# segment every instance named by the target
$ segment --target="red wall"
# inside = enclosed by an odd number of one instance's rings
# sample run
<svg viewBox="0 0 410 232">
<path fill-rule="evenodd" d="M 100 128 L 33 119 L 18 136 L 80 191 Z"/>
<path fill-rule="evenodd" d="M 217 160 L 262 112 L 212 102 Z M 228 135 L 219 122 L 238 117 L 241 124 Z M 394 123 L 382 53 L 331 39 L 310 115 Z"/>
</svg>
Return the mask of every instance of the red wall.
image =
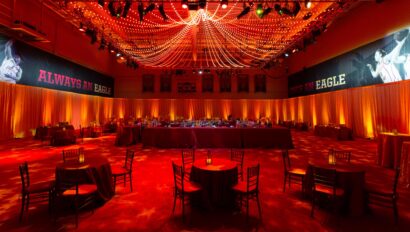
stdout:
<svg viewBox="0 0 410 232">
<path fill-rule="evenodd" d="M 197 73 L 193 74 L 193 70 L 185 70 L 185 75 L 172 75 L 172 92 L 164 93 L 160 93 L 160 80 L 161 70 L 157 69 L 141 69 L 141 67 L 136 75 L 116 78 L 115 83 L 115 97 L 124 98 L 149 99 L 178 99 L 182 98 L 191 99 L 266 99 L 287 98 L 287 79 L 281 70 L 277 70 L 274 72 L 271 70 L 261 70 L 257 69 L 241 70 L 240 74 L 247 74 L 249 77 L 249 92 L 237 92 L 237 78 L 233 74 L 231 82 L 231 93 L 219 93 L 219 79 L 214 70 L 210 71 L 213 76 L 213 93 L 202 93 L 202 76 Z M 142 92 L 142 74 L 153 74 L 155 79 L 154 86 L 154 93 L 146 93 Z M 254 77 L 257 74 L 264 74 L 266 77 L 266 93 L 255 92 Z M 193 82 L 196 86 L 196 93 L 177 93 L 177 82 Z"/>
<path fill-rule="evenodd" d="M 287 64 L 289 68 L 289 73 L 293 73 L 301 70 L 305 67 L 309 67 L 364 45 L 381 38 L 397 30 L 410 25 L 410 0 L 386 0 L 381 3 L 376 3 L 376 1 L 363 2 L 353 9 L 348 12 L 343 14 L 328 27 L 328 30 L 318 37 L 316 43 L 308 46 L 304 52 L 300 52 L 294 55 L 287 60 Z"/>
</svg>

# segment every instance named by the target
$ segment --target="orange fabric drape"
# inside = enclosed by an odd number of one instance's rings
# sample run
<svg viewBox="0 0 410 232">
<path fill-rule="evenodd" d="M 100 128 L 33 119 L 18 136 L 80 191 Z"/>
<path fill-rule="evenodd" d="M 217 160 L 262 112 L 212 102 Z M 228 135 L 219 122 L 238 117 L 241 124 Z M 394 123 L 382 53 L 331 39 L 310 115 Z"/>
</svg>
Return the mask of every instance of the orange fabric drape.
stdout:
<svg viewBox="0 0 410 232">
<path fill-rule="evenodd" d="M 235 118 L 241 118 L 256 119 L 262 116 L 270 117 L 274 122 L 281 120 L 289 120 L 309 122 L 314 125 L 331 123 L 344 124 L 352 128 L 356 136 L 365 137 L 375 137 L 380 131 L 389 131 L 396 129 L 401 133 L 410 133 L 410 81 L 403 81 L 394 83 L 355 88 L 320 94 L 287 99 L 260 100 L 250 99 L 129 99 L 109 98 L 85 95 L 28 86 L 8 84 L 0 82 L 0 102 L 1 106 L 0 127 L 0 139 L 14 138 L 31 136 L 39 125 L 55 124 L 62 121 L 69 121 L 76 129 L 81 125 L 88 125 L 92 120 L 102 123 L 110 117 L 117 117 L 121 118 L 130 116 L 138 118 L 149 116 L 168 118 L 172 120 L 178 117 L 195 119 L 208 118 L 227 118 L 230 114 Z"/>
</svg>

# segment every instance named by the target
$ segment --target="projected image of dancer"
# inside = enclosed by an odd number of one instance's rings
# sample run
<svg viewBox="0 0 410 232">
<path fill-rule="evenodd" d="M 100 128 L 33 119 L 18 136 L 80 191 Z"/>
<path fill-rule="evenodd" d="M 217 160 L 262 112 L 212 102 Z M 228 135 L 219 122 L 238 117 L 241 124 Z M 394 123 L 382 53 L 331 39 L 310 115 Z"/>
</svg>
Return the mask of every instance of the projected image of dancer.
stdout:
<svg viewBox="0 0 410 232">
<path fill-rule="evenodd" d="M 395 65 L 395 63 L 398 63 L 398 59 L 400 51 L 404 44 L 407 38 L 400 40 L 396 40 L 397 45 L 394 48 L 390 53 L 388 53 L 382 49 L 376 50 L 375 55 L 376 66 L 375 70 L 371 64 L 367 64 L 373 78 L 380 77 L 384 83 L 388 83 L 402 80 L 400 74 Z"/>
<path fill-rule="evenodd" d="M 13 54 L 12 48 L 13 42 L 14 41 L 10 40 L 5 44 L 4 54 L 4 58 L 1 64 L 0 69 L 0 81 L 11 83 L 15 83 L 19 81 L 21 79 L 22 75 L 22 70 L 20 66 L 21 60 L 20 56 Z"/>
</svg>

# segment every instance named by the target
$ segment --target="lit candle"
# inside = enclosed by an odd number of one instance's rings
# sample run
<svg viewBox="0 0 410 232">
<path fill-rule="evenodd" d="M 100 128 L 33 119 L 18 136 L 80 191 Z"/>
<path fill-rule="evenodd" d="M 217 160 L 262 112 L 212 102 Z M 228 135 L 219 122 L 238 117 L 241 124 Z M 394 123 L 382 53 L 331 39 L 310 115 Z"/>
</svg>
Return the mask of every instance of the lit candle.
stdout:
<svg viewBox="0 0 410 232">
<path fill-rule="evenodd" d="M 334 154 L 332 153 L 330 153 L 328 157 L 328 160 L 329 164 L 334 165 L 336 164 L 336 158 Z"/>
<path fill-rule="evenodd" d="M 79 163 L 84 163 L 84 154 L 80 154 L 79 157 Z"/>
<path fill-rule="evenodd" d="M 206 159 L 206 164 L 208 165 L 212 164 L 212 158 L 210 150 L 208 150 L 208 155 Z"/>
</svg>

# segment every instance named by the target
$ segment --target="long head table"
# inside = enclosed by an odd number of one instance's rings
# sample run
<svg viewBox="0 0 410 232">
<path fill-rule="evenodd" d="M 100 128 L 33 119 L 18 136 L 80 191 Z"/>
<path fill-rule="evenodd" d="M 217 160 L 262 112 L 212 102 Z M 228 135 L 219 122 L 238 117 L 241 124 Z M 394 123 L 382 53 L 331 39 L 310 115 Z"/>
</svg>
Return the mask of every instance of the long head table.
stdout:
<svg viewBox="0 0 410 232">
<path fill-rule="evenodd" d="M 159 147 L 164 148 L 180 148 L 185 147 L 208 148 L 272 148 L 289 149 L 293 148 L 293 144 L 290 130 L 286 128 L 144 128 L 142 132 L 142 140 L 143 146 Z"/>
</svg>

